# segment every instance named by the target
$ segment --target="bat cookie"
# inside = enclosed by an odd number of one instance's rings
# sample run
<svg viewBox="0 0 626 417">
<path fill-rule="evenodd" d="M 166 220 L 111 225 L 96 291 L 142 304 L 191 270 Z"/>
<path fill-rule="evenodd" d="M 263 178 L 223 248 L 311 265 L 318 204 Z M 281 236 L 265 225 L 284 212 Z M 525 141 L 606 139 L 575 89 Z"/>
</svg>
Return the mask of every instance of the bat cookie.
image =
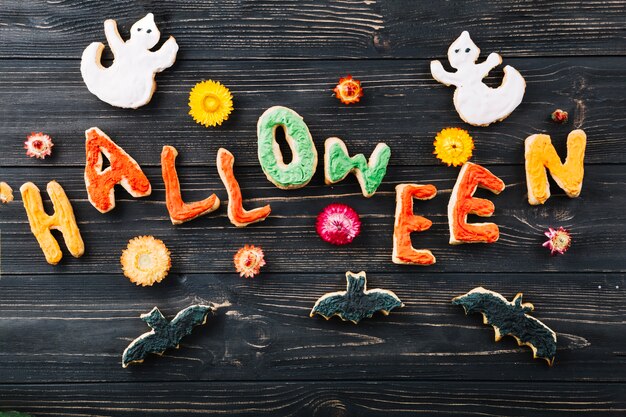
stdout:
<svg viewBox="0 0 626 417">
<path fill-rule="evenodd" d="M 100 42 L 93 42 L 84 50 L 81 60 L 81 73 L 84 81 L 91 93 L 95 95 L 101 100 L 113 106 L 124 108 L 138 108 L 148 103 L 156 89 L 155 74 L 169 68 L 174 64 L 178 50 L 178 46 L 175 40 L 171 35 L 158 51 L 149 51 L 159 42 L 160 33 L 154 21 L 153 13 L 148 13 L 145 17 L 133 24 L 130 31 L 130 40 L 124 41 L 118 32 L 116 21 L 109 19 L 104 22 L 104 31 L 109 46 L 114 56 L 114 60 L 111 66 L 104 68 L 101 63 L 101 56 L 104 49 L 104 44 Z"/>
<path fill-rule="evenodd" d="M 330 137 L 325 142 L 324 167 L 325 184 L 334 184 L 340 182 L 352 172 L 354 173 L 360 185 L 362 193 L 365 197 L 369 197 L 373 196 L 385 176 L 391 153 L 390 147 L 383 143 L 378 143 L 371 155 L 368 162 L 363 154 L 358 154 L 352 157 L 349 156 L 348 150 L 344 142 L 340 139 L 336 137 Z"/>
<path fill-rule="evenodd" d="M 215 308 L 204 305 L 193 305 L 181 310 L 169 323 L 156 306 L 148 313 L 142 315 L 139 317 L 152 328 L 152 331 L 143 334 L 129 344 L 122 354 L 122 367 L 126 368 L 130 364 L 143 362 L 147 355 L 151 353 L 162 355 L 167 349 L 174 348 L 178 348 L 182 338 L 190 334 L 194 327 L 205 324 L 209 314 L 215 315 Z"/>
<path fill-rule="evenodd" d="M 265 111 L 260 117 L 257 124 L 258 150 L 258 157 L 263 171 L 270 182 L 282 189 L 294 189 L 303 187 L 309 183 L 315 173 L 318 160 L 317 151 L 308 128 L 302 117 L 294 111 L 286 107 L 280 106 L 273 106 Z M 284 128 L 284 135 L 293 155 L 292 159 L 287 165 L 284 162 L 280 147 L 275 138 L 278 127 Z"/>
<path fill-rule="evenodd" d="M 338 316 L 344 321 L 351 321 L 356 324 L 362 319 L 372 317 L 374 313 L 379 311 L 386 315 L 395 308 L 399 308 L 404 306 L 400 299 L 392 291 L 381 289 L 366 290 L 367 282 L 366 273 L 363 271 L 356 274 L 351 271 L 346 272 L 347 287 L 346 291 L 341 291 L 328 293 L 319 298 L 310 312 L 310 318 L 317 314 L 322 316 L 327 320 L 334 316 Z"/>
<path fill-rule="evenodd" d="M 540 358 L 546 360 L 552 367 L 556 353 L 557 340 L 556 333 L 539 320 L 527 314 L 535 309 L 531 303 L 522 303 L 522 293 L 518 293 L 511 302 L 498 293 L 486 289 L 482 287 L 477 287 L 466 294 L 453 298 L 452 303 L 463 307 L 466 314 L 477 313 L 483 314 L 483 323 L 493 326 L 495 333 L 495 340 L 499 341 L 503 336 L 509 335 L 515 338 L 520 346 L 527 345 L 532 349 L 534 358 Z"/>
<path fill-rule="evenodd" d="M 476 62 L 480 54 L 480 50 L 471 39 L 468 32 L 464 31 L 449 47 L 447 54 L 450 65 L 458 71 L 452 72 L 446 72 L 439 60 L 432 61 L 430 67 L 433 78 L 446 86 L 454 85 L 456 89 L 454 95 L 454 105 L 459 115 L 465 122 L 475 126 L 487 126 L 492 123 L 503 120 L 511 114 L 522 101 L 526 86 L 524 78 L 516 69 L 508 65 L 504 67 L 504 78 L 501 85 L 497 88 L 492 88 L 483 83 L 482 79 L 488 75 L 491 70 L 502 63 L 501 55 L 492 52 L 483 63 L 477 64 Z"/>
</svg>

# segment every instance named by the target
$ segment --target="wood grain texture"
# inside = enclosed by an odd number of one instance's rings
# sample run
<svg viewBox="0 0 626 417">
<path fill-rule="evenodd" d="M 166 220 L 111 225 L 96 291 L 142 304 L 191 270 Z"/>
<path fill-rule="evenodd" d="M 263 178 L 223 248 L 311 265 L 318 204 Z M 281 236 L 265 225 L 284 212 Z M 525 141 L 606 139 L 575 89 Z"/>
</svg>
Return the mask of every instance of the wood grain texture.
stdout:
<svg viewBox="0 0 626 417">
<path fill-rule="evenodd" d="M 279 104 L 292 108 L 304 117 L 320 154 L 325 139 L 334 135 L 343 138 L 351 153 L 363 153 L 369 156 L 378 142 L 386 142 L 392 149 L 391 164 L 407 166 L 440 165 L 432 153 L 435 133 L 448 126 L 459 126 L 469 130 L 476 143 L 475 160 L 483 164 L 522 164 L 524 157 L 524 139 L 532 134 L 543 132 L 551 134 L 558 150 L 564 158 L 566 134 L 574 128 L 584 128 L 588 136 L 586 163 L 626 163 L 626 145 L 622 132 L 626 131 L 626 99 L 614 86 L 626 84 L 626 58 L 595 58 L 513 59 L 503 62 L 517 67 L 526 78 L 528 86 L 523 103 L 509 118 L 488 128 L 473 127 L 463 123 L 453 108 L 453 90 L 438 83 L 431 77 L 427 61 L 382 61 L 244 62 L 183 61 L 157 76 L 158 89 L 151 103 L 137 110 L 119 109 L 100 101 L 88 91 L 81 78 L 78 61 L 46 61 L 18 60 L 4 61 L 0 67 L 0 101 L 6 104 L 0 124 L 0 166 L 85 165 L 84 130 L 97 125 L 144 166 L 159 166 L 162 145 L 174 145 L 181 153 L 176 164 L 203 166 L 214 163 L 217 148 L 225 147 L 233 152 L 239 165 L 258 166 L 256 125 L 259 117 L 269 107 Z M 224 126 L 209 129 L 196 124 L 188 114 L 188 93 L 195 83 L 208 78 L 220 80 L 234 93 L 235 110 Z M 366 96 L 357 105 L 344 106 L 333 95 L 332 90 L 340 75 L 351 73 L 363 81 Z M 54 156 L 43 161 L 26 158 L 22 142 L 31 131 L 45 131 L 55 139 Z M 549 116 L 558 107 L 570 112 L 571 121 L 564 125 L 556 125 Z M 500 84 L 503 75 L 500 69 L 490 77 L 492 85 Z"/>
<path fill-rule="evenodd" d="M 375 417 L 392 412 L 394 416 L 413 416 L 434 415 L 445 417 L 486 417 L 517 417 L 530 415 L 540 417 L 619 417 L 626 412 L 624 384 L 581 384 L 561 383 L 547 384 L 540 389 L 526 384 L 497 384 L 488 382 L 472 387 L 462 382 L 449 383 L 435 382 L 386 382 L 346 381 L 342 382 L 286 382 L 180 383 L 169 387 L 161 383 L 123 384 L 68 384 L 50 386 L 42 385 L 21 386 L 15 385 L 0 387 L 0 392 L 10 398 L 0 409 L 16 409 L 36 415 L 119 417 L 152 416 L 157 417 L 234 415 L 246 417 L 345 417 L 350 416 Z"/>
<path fill-rule="evenodd" d="M 81 0 L 58 2 L 4 0 L 0 13 L 0 38 L 11 41 L 0 44 L 0 57 L 78 58 L 88 43 L 103 40 L 102 22 L 108 18 L 118 19 L 122 35 L 127 36 L 130 25 L 148 12 L 154 12 L 163 37 L 174 35 L 181 46 L 180 59 L 199 58 L 215 60 L 229 58 L 419 58 L 443 56 L 450 42 L 464 30 L 469 30 L 483 50 L 501 51 L 506 56 L 622 55 L 626 47 L 626 22 L 623 18 L 626 8 L 623 1 L 517 1 L 479 0 L 438 3 L 436 9 L 431 5 L 410 0 L 392 1 L 349 0 L 319 1 L 231 0 L 227 1 L 175 0 L 153 2 L 105 1 Z"/>
<path fill-rule="evenodd" d="M 424 270 L 428 272 L 521 272 L 558 271 L 563 272 L 626 271 L 626 260 L 620 249 L 626 242 L 626 213 L 621 209 L 626 183 L 626 165 L 588 166 L 580 198 L 570 199 L 553 183 L 554 195 L 542 206 L 530 206 L 527 201 L 524 166 L 500 166 L 490 167 L 508 186 L 499 196 L 479 189 L 477 196 L 490 199 L 496 206 L 495 215 L 489 219 L 500 226 L 500 240 L 494 244 L 449 245 L 447 209 L 450 194 L 459 169 L 443 167 L 392 167 L 374 197 L 367 199 L 362 196 L 356 179 L 352 176 L 333 186 L 323 185 L 323 175 L 320 171 L 306 188 L 288 191 L 280 190 L 267 180 L 259 167 L 235 167 L 235 173 L 243 188 L 244 206 L 248 208 L 271 204 L 272 212 L 266 221 L 243 228 L 235 228 L 226 217 L 227 196 L 213 164 L 206 167 L 179 170 L 184 198 L 194 202 L 215 192 L 223 203 L 218 211 L 180 226 L 172 226 L 167 213 L 160 169 L 145 169 L 154 191 L 150 197 L 135 200 L 121 188 L 116 192 L 117 207 L 107 215 L 100 214 L 87 200 L 82 168 L 4 168 L 4 179 L 17 190 L 23 182 L 32 181 L 43 190 L 48 181 L 55 179 L 64 187 L 73 204 L 86 247 L 86 254 L 78 260 L 67 254 L 58 266 L 47 264 L 30 230 L 19 193 L 14 202 L 2 208 L 0 223 L 2 238 L 2 270 L 6 273 L 120 273 L 119 256 L 130 238 L 140 235 L 151 234 L 163 240 L 172 252 L 174 273 L 233 271 L 232 256 L 244 243 L 261 245 L 266 252 L 268 263 L 265 270 L 273 272 L 324 272 L 343 273 L 348 269 L 411 273 Z M 395 209 L 395 185 L 403 182 L 435 184 L 439 193 L 432 201 L 415 203 L 415 212 L 432 220 L 434 224 L 430 230 L 412 235 L 415 248 L 430 248 L 437 259 L 437 264 L 428 267 L 397 265 L 391 262 L 393 224 Z M 336 247 L 323 242 L 315 232 L 315 218 L 324 207 L 334 201 L 351 205 L 362 216 L 363 232 L 351 245 Z M 553 257 L 541 245 L 546 239 L 543 233 L 550 226 L 564 226 L 573 232 L 573 246 L 566 255 Z M 469 216 L 471 222 L 482 222 L 479 217 Z"/>
<path fill-rule="evenodd" d="M 345 274 L 266 273 L 250 281 L 234 274 L 172 274 L 161 284 L 150 288 L 136 287 L 121 275 L 4 275 L 0 283 L 0 372 L 5 383 L 50 382 L 157 381 L 387 380 L 512 381 L 603 381 L 626 382 L 626 318 L 623 307 L 626 278 L 624 274 L 431 274 L 423 271 L 400 274 L 368 273 L 369 287 L 393 290 L 406 305 L 387 316 L 377 315 L 356 325 L 336 319 L 309 318 L 309 311 L 323 293 L 345 289 Z M 533 315 L 558 332 L 558 347 L 555 365 L 550 369 L 543 360 L 533 360 L 530 349 L 518 346 L 511 337 L 495 343 L 493 328 L 482 324 L 481 315 L 465 316 L 462 308 L 451 304 L 451 298 L 480 285 L 501 293 L 510 299 L 519 291 L 536 309 Z M 210 302 L 232 304 L 218 310 L 217 315 L 184 339 L 179 350 L 170 350 L 162 357 L 152 355 L 142 364 L 121 368 L 121 352 L 135 338 L 149 329 L 138 317 L 156 305 L 168 319 L 190 304 Z"/>
</svg>

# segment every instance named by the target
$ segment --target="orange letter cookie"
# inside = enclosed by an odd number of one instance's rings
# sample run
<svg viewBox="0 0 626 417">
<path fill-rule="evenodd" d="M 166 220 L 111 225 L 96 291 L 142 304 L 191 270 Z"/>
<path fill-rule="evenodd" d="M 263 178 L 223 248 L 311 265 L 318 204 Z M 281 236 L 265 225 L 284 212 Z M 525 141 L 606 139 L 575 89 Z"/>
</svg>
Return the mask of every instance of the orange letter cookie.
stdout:
<svg viewBox="0 0 626 417">
<path fill-rule="evenodd" d="M 417 250 L 411 245 L 410 233 L 428 230 L 432 224 L 431 220 L 413 213 L 413 199 L 428 200 L 436 196 L 437 190 L 434 185 L 400 184 L 396 186 L 396 207 L 394 228 L 392 261 L 397 264 L 407 264 L 430 265 L 434 264 L 436 260 L 430 250 Z"/>
<path fill-rule="evenodd" d="M 179 179 L 176 171 L 175 162 L 178 152 L 173 146 L 163 146 L 161 157 L 162 171 L 162 176 L 164 181 L 166 194 L 166 205 L 170 216 L 171 222 L 175 225 L 191 220 L 215 210 L 220 206 L 220 199 L 214 194 L 203 200 L 187 204 L 183 202 L 181 195 Z"/>
<path fill-rule="evenodd" d="M 569 133 L 567 141 L 567 158 L 563 164 L 551 142 L 550 135 L 538 134 L 530 136 L 525 140 L 525 164 L 528 194 L 528 200 L 531 205 L 543 204 L 550 196 L 550 186 L 547 178 L 546 167 L 550 172 L 551 176 L 560 188 L 571 198 L 578 197 L 581 191 L 584 173 L 584 159 L 586 144 L 586 133 L 582 130 L 575 130 Z"/>
<path fill-rule="evenodd" d="M 86 156 L 85 181 L 90 203 L 103 214 L 115 208 L 115 193 L 114 186 L 120 183 L 132 197 L 142 197 L 151 195 L 151 186 L 149 181 L 142 171 L 138 163 L 121 148 L 114 143 L 106 134 L 95 126 L 85 131 L 86 141 Z M 110 167 L 102 170 L 103 161 L 102 154 L 104 154 L 110 162 Z"/>
<path fill-rule="evenodd" d="M 24 183 L 20 189 L 24 206 L 27 214 L 32 232 L 35 236 L 49 264 L 56 265 L 62 258 L 62 253 L 58 243 L 51 233 L 50 229 L 60 230 L 66 243 L 68 249 L 73 256 L 78 258 L 84 254 L 84 244 L 79 231 L 71 204 L 61 186 L 55 181 L 50 181 L 46 187 L 54 208 L 54 213 L 51 217 L 45 212 L 40 192 L 37 186 L 30 182 Z"/>
<path fill-rule="evenodd" d="M 506 188 L 504 182 L 488 170 L 477 164 L 467 162 L 462 167 L 452 192 L 448 206 L 448 215 L 450 234 L 450 244 L 473 243 L 493 243 L 499 239 L 499 230 L 497 225 L 493 223 L 481 223 L 467 224 L 467 214 L 474 214 L 485 217 L 491 216 L 495 209 L 494 204 L 489 200 L 472 197 L 478 186 L 498 194 Z"/>
<path fill-rule="evenodd" d="M 265 206 L 251 210 L 245 210 L 242 205 L 242 197 L 239 185 L 234 175 L 233 167 L 234 163 L 234 156 L 227 149 L 219 148 L 217 156 L 217 166 L 220 177 L 224 184 L 228 194 L 228 216 L 232 224 L 238 227 L 243 227 L 249 224 L 264 220 L 269 215 L 271 210 L 270 205 Z"/>
</svg>

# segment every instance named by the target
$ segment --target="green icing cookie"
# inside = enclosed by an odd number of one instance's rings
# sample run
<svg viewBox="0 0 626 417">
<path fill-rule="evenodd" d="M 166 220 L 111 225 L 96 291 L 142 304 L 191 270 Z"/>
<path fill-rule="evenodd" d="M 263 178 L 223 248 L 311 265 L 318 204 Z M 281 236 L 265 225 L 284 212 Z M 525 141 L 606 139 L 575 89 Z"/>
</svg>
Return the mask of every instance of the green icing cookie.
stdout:
<svg viewBox="0 0 626 417">
<path fill-rule="evenodd" d="M 192 332 L 193 327 L 204 324 L 209 313 L 214 314 L 215 309 L 209 306 L 201 305 L 193 305 L 180 311 L 169 323 L 156 306 L 152 311 L 140 316 L 153 330 L 143 334 L 133 341 L 124 351 L 122 357 L 122 365 L 124 368 L 133 363 L 141 363 L 148 354 L 152 353 L 161 355 L 168 349 L 173 348 L 177 348 L 181 339 Z"/>
<path fill-rule="evenodd" d="M 33 417 L 29 414 L 23 413 L 15 411 L 0 411 L 0 417 Z"/>
<path fill-rule="evenodd" d="M 484 319 L 484 323 L 492 325 L 495 331 L 495 338 L 497 342 L 504 336 L 509 335 L 515 338 L 520 346 L 527 345 L 533 350 L 533 357 L 545 359 L 551 367 L 555 359 L 557 342 L 556 333 L 540 321 L 526 313 L 533 311 L 534 307 L 531 303 L 522 303 L 522 293 L 517 294 L 512 302 L 507 301 L 501 294 L 479 287 L 464 295 L 456 297 L 452 300 L 453 304 L 463 306 L 466 314 L 481 313 Z"/>
<path fill-rule="evenodd" d="M 316 314 L 322 315 L 324 318 L 329 319 L 333 316 L 339 316 L 342 320 L 357 323 L 362 319 L 372 317 L 374 313 L 379 311 L 386 315 L 395 308 L 399 307 L 403 307 L 403 303 L 393 292 L 382 289 L 366 290 L 367 281 L 365 272 L 360 272 L 356 274 L 348 271 L 346 274 L 347 284 L 347 290 L 343 291 L 328 293 L 318 299 L 310 313 L 311 318 Z"/>
<path fill-rule="evenodd" d="M 361 187 L 364 197 L 372 197 L 381 183 L 385 175 L 391 154 L 391 149 L 385 143 L 379 143 L 372 153 L 368 162 L 363 154 L 358 154 L 350 158 L 347 148 L 342 140 L 338 138 L 328 138 L 325 143 L 325 183 L 332 184 L 342 181 L 350 172 L 354 172 Z"/>
<path fill-rule="evenodd" d="M 288 108 L 280 106 L 275 106 L 266 110 L 259 119 L 257 124 L 258 152 L 259 161 L 264 172 L 268 179 L 278 187 L 284 189 L 300 188 L 306 185 L 314 175 L 317 164 L 317 151 L 307 126 L 300 115 Z M 289 164 L 284 164 L 282 155 L 278 144 L 275 139 L 275 131 L 278 126 L 282 126 L 285 130 L 285 137 L 292 150 L 293 158 Z"/>
</svg>

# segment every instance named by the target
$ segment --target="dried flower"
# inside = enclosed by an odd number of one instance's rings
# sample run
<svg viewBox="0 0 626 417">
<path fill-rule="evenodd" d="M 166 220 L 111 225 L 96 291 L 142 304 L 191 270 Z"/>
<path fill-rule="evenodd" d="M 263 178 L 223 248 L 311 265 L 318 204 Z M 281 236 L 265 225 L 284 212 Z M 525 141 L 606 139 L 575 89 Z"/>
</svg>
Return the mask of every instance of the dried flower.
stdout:
<svg viewBox="0 0 626 417">
<path fill-rule="evenodd" d="M 560 109 L 556 109 L 551 115 L 551 118 L 554 122 L 562 124 L 568 121 L 568 112 L 565 111 Z"/>
<path fill-rule="evenodd" d="M 355 237 L 359 235 L 361 227 L 361 222 L 358 214 L 350 207 L 346 205 L 337 203 L 329 204 L 318 216 L 316 223 L 316 229 L 319 236 L 325 241 L 334 245 L 344 245 L 352 242 Z"/>
<path fill-rule="evenodd" d="M 24 143 L 24 147 L 27 151 L 26 154 L 30 157 L 34 157 L 44 159 L 51 154 L 53 145 L 51 137 L 43 133 L 39 132 L 40 133 L 32 133 L 28 136 L 26 141 Z"/>
<path fill-rule="evenodd" d="M 334 91 L 336 96 L 342 103 L 346 104 L 350 104 L 358 102 L 363 95 L 363 91 L 359 80 L 353 79 L 351 75 L 347 75 L 346 77 L 340 78 L 339 82 L 333 91 Z"/>
<path fill-rule="evenodd" d="M 551 255 L 560 254 L 564 254 L 568 250 L 571 245 L 572 240 L 569 231 L 560 226 L 557 230 L 550 227 L 547 232 L 543 233 L 550 239 L 541 245 L 548 248 L 551 250 Z"/>
<path fill-rule="evenodd" d="M 246 244 L 235 254 L 233 259 L 236 271 L 242 276 L 240 277 L 251 278 L 260 273 L 260 268 L 267 264 L 264 259 L 264 253 L 262 249 L 253 245 L 248 245 Z"/>
</svg>

